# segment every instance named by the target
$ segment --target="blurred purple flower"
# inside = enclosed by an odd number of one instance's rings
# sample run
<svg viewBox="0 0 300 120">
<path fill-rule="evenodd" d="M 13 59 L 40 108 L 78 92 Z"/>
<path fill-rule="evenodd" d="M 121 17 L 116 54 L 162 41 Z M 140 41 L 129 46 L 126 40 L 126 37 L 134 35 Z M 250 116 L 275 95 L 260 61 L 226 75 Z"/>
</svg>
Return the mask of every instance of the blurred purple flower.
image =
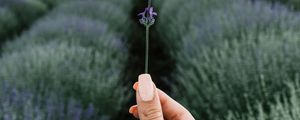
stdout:
<svg viewBox="0 0 300 120">
<path fill-rule="evenodd" d="M 154 16 L 155 16 L 159 15 L 155 12 L 154 11 L 153 7 L 146 7 L 144 11 L 138 14 L 138 16 L 142 17 L 139 19 L 140 23 L 146 26 L 150 26 L 154 24 L 155 21 Z"/>
<path fill-rule="evenodd" d="M 12 115 L 8 113 L 6 113 L 5 115 L 4 113 L 4 118 L 2 119 L 7 120 L 13 120 Z"/>
<path fill-rule="evenodd" d="M 144 8 L 146 9 L 142 12 L 138 14 L 138 16 L 142 16 L 142 18 L 147 18 L 148 17 L 153 18 L 153 16 L 157 16 L 157 14 L 158 13 L 154 12 L 153 7 L 146 7 L 148 8 Z"/>
<path fill-rule="evenodd" d="M 85 114 L 84 118 L 87 119 L 91 119 L 93 116 L 95 112 L 95 110 L 93 104 L 89 104 L 88 108 L 86 110 L 84 116 Z"/>
</svg>

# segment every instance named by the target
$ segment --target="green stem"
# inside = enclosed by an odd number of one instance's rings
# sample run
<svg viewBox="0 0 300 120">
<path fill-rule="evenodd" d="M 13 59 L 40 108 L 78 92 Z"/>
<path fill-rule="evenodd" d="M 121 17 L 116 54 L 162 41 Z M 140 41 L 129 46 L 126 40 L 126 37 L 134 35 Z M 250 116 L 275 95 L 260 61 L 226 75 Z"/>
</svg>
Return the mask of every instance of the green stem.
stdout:
<svg viewBox="0 0 300 120">
<path fill-rule="evenodd" d="M 149 32 L 150 26 L 148 25 L 146 25 L 146 40 L 145 55 L 145 73 L 148 73 L 149 57 Z M 151 0 L 148 0 L 148 8 L 152 7 L 151 6 Z"/>
<path fill-rule="evenodd" d="M 151 7 L 151 0 L 148 0 L 148 8 Z"/>
<path fill-rule="evenodd" d="M 150 26 L 146 26 L 146 40 L 145 55 L 145 73 L 148 73 L 148 69 L 149 55 L 149 30 Z"/>
</svg>

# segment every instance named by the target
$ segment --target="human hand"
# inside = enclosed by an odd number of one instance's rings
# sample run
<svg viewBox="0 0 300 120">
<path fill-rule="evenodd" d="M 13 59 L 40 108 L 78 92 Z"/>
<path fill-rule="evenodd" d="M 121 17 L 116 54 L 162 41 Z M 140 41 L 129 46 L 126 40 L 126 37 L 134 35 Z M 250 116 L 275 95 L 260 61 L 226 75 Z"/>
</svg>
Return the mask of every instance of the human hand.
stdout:
<svg viewBox="0 0 300 120">
<path fill-rule="evenodd" d="M 143 74 L 138 77 L 138 82 L 136 82 L 133 86 L 134 90 L 136 90 L 136 97 L 137 105 L 130 106 L 129 113 L 133 114 L 134 117 L 139 118 L 141 119 L 139 120 L 195 120 L 189 111 L 162 91 L 157 88 L 156 87 L 152 80 L 150 75 L 148 74 Z"/>
</svg>

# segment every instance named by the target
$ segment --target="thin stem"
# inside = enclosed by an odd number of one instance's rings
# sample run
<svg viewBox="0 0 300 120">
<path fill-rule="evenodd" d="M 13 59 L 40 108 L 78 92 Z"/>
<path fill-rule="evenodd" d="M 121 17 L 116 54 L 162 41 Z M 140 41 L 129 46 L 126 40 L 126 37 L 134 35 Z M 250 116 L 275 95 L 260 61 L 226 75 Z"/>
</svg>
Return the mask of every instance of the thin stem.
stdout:
<svg viewBox="0 0 300 120">
<path fill-rule="evenodd" d="M 145 73 L 148 73 L 148 69 L 149 55 L 149 30 L 150 26 L 146 26 L 146 40 L 145 55 Z"/>
<path fill-rule="evenodd" d="M 148 0 L 148 8 L 152 7 L 151 6 L 151 0 Z"/>
<path fill-rule="evenodd" d="M 148 73 L 149 57 L 149 33 L 150 25 L 146 25 L 146 40 L 145 55 L 145 73 Z M 148 0 L 148 8 L 152 7 L 151 6 L 151 0 Z"/>
</svg>

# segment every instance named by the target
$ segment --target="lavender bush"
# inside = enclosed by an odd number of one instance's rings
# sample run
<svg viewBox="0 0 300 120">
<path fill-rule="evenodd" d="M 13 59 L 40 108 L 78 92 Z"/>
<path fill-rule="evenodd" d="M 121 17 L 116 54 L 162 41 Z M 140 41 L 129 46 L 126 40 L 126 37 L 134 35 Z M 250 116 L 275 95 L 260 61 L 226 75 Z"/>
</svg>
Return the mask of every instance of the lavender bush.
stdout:
<svg viewBox="0 0 300 120">
<path fill-rule="evenodd" d="M 18 24 L 15 14 L 7 8 L 3 7 L 0 6 L 0 41 L 3 41 L 6 36 L 8 36 L 8 34 L 12 32 L 18 25 Z"/>
<path fill-rule="evenodd" d="M 300 18 L 297 14 L 290 11 L 283 6 L 277 5 L 272 6 L 263 2 L 253 2 L 243 0 L 239 1 L 232 2 L 228 5 L 221 8 L 209 11 L 208 13 L 201 18 L 199 18 L 199 22 L 194 21 L 190 23 L 192 26 L 189 28 L 190 32 L 185 35 L 179 43 L 181 43 L 181 48 L 188 48 L 191 44 L 195 44 L 199 46 L 214 46 L 214 44 L 220 42 L 216 40 L 219 40 L 235 38 L 240 38 L 242 34 L 246 34 L 250 31 L 255 31 L 255 33 L 259 34 L 262 32 L 272 29 L 277 32 L 281 33 L 287 30 L 299 31 L 300 27 L 296 24 L 299 24 Z"/>
<path fill-rule="evenodd" d="M 0 119 L 5 120 L 107 120 L 108 116 L 103 115 L 98 116 L 95 107 L 91 103 L 87 107 L 83 107 L 83 106 L 80 102 L 74 99 L 68 99 L 66 100 L 60 96 L 52 93 L 48 93 L 43 96 L 35 94 L 25 89 L 19 89 L 8 83 L 2 80 L 2 83 L 0 87 Z"/>
<path fill-rule="evenodd" d="M 32 0 L 0 0 L 0 44 L 1 48 L 3 43 L 26 27 L 46 12 L 48 8 L 42 3 L 38 1 Z"/>
<path fill-rule="evenodd" d="M 125 24 L 111 24 L 111 22 L 117 19 L 122 23 L 126 19 L 121 19 L 123 15 L 123 11 L 118 11 L 117 6 L 114 13 L 111 8 L 105 11 L 105 5 L 115 6 L 109 2 L 101 1 L 87 1 L 83 2 L 77 1 L 71 1 L 56 8 L 52 12 L 41 19 L 27 31 L 13 41 L 6 44 L 4 48 L 4 52 L 0 61 L 0 78 L 6 79 L 18 88 L 27 88 L 31 90 L 35 93 L 43 96 L 50 91 L 54 93 L 60 93 L 63 100 L 74 98 L 80 101 L 84 107 L 88 107 L 89 103 L 93 103 L 99 116 L 107 116 L 102 119 L 113 119 L 120 113 L 128 99 L 130 94 L 127 93 L 127 89 L 123 87 L 124 83 L 121 79 L 128 55 L 127 50 L 123 41 Z M 95 12 L 96 7 L 99 11 Z"/>
<path fill-rule="evenodd" d="M 118 8 L 122 8 L 120 9 L 125 10 L 127 11 L 131 9 L 132 7 L 132 0 L 85 0 L 86 2 L 93 1 L 105 2 L 109 2 L 114 4 L 118 6 Z M 41 1 L 51 6 L 57 6 L 61 4 L 63 4 L 67 2 L 74 2 L 78 1 L 77 2 L 81 0 L 38 0 Z"/>
<path fill-rule="evenodd" d="M 228 110 L 237 111 L 242 113 L 247 111 L 247 106 L 245 104 L 253 105 L 256 101 L 266 104 L 274 99 L 274 94 L 283 94 L 286 88 L 283 83 L 289 81 L 293 81 L 295 76 L 299 73 L 299 65 L 297 61 L 300 59 L 299 55 L 299 35 L 292 31 L 287 31 L 283 33 L 278 33 L 271 30 L 268 32 L 261 32 L 259 35 L 253 32 L 236 39 L 224 39 L 215 47 L 206 47 L 198 48 L 190 46 L 189 51 L 185 51 L 179 55 L 177 69 L 175 78 L 177 78 L 179 83 L 177 87 L 173 86 L 174 90 L 175 96 L 191 110 L 198 119 L 206 119 L 202 116 L 209 116 L 212 120 L 216 116 L 222 116 L 226 115 Z"/>
<path fill-rule="evenodd" d="M 276 5 L 272 6 L 264 2 L 259 1 L 253 2 L 245 0 L 226 0 L 222 1 L 216 0 L 205 1 L 207 0 L 199 1 L 194 0 L 184 1 L 176 0 L 171 2 L 166 1 L 161 7 L 161 16 L 159 19 L 159 25 L 158 29 L 161 30 L 168 31 L 167 35 L 163 33 L 161 35 L 164 40 L 166 45 L 174 51 L 175 50 L 181 49 L 182 41 L 185 41 L 185 35 L 189 38 L 191 37 L 189 36 L 196 37 L 192 39 L 198 39 L 198 41 L 204 41 L 214 43 L 214 39 L 225 37 L 236 37 L 240 34 L 249 29 L 256 30 L 261 30 L 266 29 L 270 27 L 284 27 L 288 28 L 297 24 L 298 24 L 299 18 L 296 14 L 289 11 L 284 7 L 280 5 Z M 171 13 L 177 13 L 175 14 L 169 14 Z M 174 29 L 175 26 L 178 29 Z M 206 45 L 210 43 L 205 43 Z M 177 42 L 170 42 L 175 41 Z"/>
<path fill-rule="evenodd" d="M 94 1 L 90 0 L 88 1 L 76 1 L 68 2 L 57 7 L 49 14 L 38 22 L 28 31 L 24 34 L 17 40 L 10 42 L 4 47 L 4 51 L 22 50 L 23 46 L 27 47 L 26 46 L 38 43 L 46 43 L 50 40 L 60 40 L 59 42 L 65 42 L 84 45 L 94 46 L 94 48 L 100 48 L 107 45 L 108 42 L 112 42 L 115 46 L 115 49 L 124 49 L 121 41 L 116 39 L 120 39 L 124 40 L 124 36 L 130 23 L 127 18 L 129 18 L 124 11 L 121 10 L 111 3 L 106 1 Z M 61 41 L 61 39 L 62 38 L 65 40 Z"/>
<path fill-rule="evenodd" d="M 17 40 L 7 43 L 3 48 L 4 52 L 9 52 L 17 50 L 21 50 L 26 47 L 30 47 L 34 45 L 41 44 L 46 44 L 49 42 L 55 41 L 61 43 L 67 43 L 75 45 L 78 45 L 86 47 L 91 47 L 97 50 L 100 50 L 104 48 L 112 48 L 118 50 L 123 51 L 123 45 L 118 35 L 114 33 L 109 31 L 107 24 L 100 22 L 88 19 L 88 18 L 72 16 L 59 16 L 55 17 L 43 19 L 35 24 L 31 29 L 24 34 L 20 36 Z"/>
<path fill-rule="evenodd" d="M 169 31 L 161 34 L 166 45 L 172 50 L 171 53 L 176 61 L 176 70 L 173 75 L 173 78 L 179 81 L 173 88 L 173 92 L 177 99 L 189 108 L 193 113 L 197 119 L 210 119 L 215 120 L 217 116 L 225 117 L 229 110 L 236 111 L 241 114 L 248 111 L 246 104 L 252 105 L 258 101 L 265 105 L 274 102 L 274 94 L 284 94 L 287 87 L 284 85 L 282 80 L 289 81 L 294 81 L 295 75 L 299 73 L 298 65 L 299 55 L 299 38 L 299 16 L 281 5 L 273 5 L 262 2 L 255 2 L 244 0 L 227 0 L 221 1 L 217 0 L 201 1 L 192 0 L 186 1 L 174 0 L 176 1 L 165 2 L 161 7 L 161 16 L 159 20 L 158 30 Z"/>
<path fill-rule="evenodd" d="M 109 28 L 120 33 L 125 33 L 125 32 L 128 28 L 128 27 L 132 25 L 130 21 L 129 20 L 129 12 L 131 11 L 126 11 L 122 9 L 110 1 L 105 1 L 90 0 L 86 1 L 74 1 L 65 3 L 60 5 L 51 13 L 49 17 L 52 17 L 58 15 L 60 16 L 65 15 L 72 15 L 89 18 L 98 21 L 107 23 L 109 26 Z"/>
<path fill-rule="evenodd" d="M 268 0 L 266 1 L 270 1 L 275 4 L 279 4 L 282 3 L 287 5 L 290 9 L 298 11 L 299 9 L 300 11 L 300 1 L 298 0 Z"/>
<path fill-rule="evenodd" d="M 176 50 L 180 49 L 180 44 L 182 37 L 186 35 L 185 34 L 190 32 L 190 28 L 194 25 L 189 23 L 192 21 L 198 21 L 199 23 L 201 17 L 207 12 L 225 5 L 230 3 L 228 2 L 233 0 L 222 0 L 224 1 L 216 0 L 190 0 L 186 1 L 178 0 L 171 0 L 169 1 L 167 0 L 161 5 L 160 10 L 160 16 L 158 19 L 158 25 L 157 30 L 162 31 L 169 31 L 166 33 L 161 32 L 160 37 L 165 40 L 163 40 L 164 44 L 169 48 L 171 52 L 175 52 Z M 161 1 L 154 1 L 155 5 L 160 4 Z"/>
<path fill-rule="evenodd" d="M 86 105 L 92 102 L 98 110 L 100 115 L 104 115 L 113 116 L 117 114 L 128 99 L 128 95 L 125 88 L 120 85 L 124 84 L 121 80 L 120 75 L 124 65 L 123 63 L 126 59 L 126 54 L 122 54 L 121 52 L 111 49 L 100 51 L 96 51 L 91 48 L 85 48 L 77 46 L 70 46 L 66 44 L 58 44 L 54 42 L 46 45 L 40 46 L 37 45 L 20 51 L 4 55 L 0 61 L 1 68 L 0 69 L 0 78 L 5 79 L 19 87 L 29 88 L 39 94 L 47 93 L 49 91 L 56 93 L 61 93 L 66 98 L 75 98 L 81 101 Z"/>
<path fill-rule="evenodd" d="M 37 0 L 0 0 L 0 6 L 9 8 L 10 10 L 14 12 L 18 20 L 19 23 L 20 21 L 20 25 L 26 25 L 31 23 L 36 19 L 42 15 L 46 12 L 48 8 L 47 7 L 45 4 Z"/>
<path fill-rule="evenodd" d="M 226 118 L 228 120 L 293 120 L 300 119 L 300 114 L 299 109 L 300 105 L 299 101 L 300 97 L 299 90 L 299 83 L 287 83 L 288 87 L 289 85 L 288 95 L 281 97 L 283 96 L 277 96 L 276 98 L 276 102 L 272 104 L 270 104 L 270 108 L 266 108 L 260 103 L 259 103 L 254 107 L 249 107 L 250 112 L 247 114 L 242 114 L 231 112 L 230 113 Z M 300 81 L 298 77 L 296 81 Z"/>
</svg>

